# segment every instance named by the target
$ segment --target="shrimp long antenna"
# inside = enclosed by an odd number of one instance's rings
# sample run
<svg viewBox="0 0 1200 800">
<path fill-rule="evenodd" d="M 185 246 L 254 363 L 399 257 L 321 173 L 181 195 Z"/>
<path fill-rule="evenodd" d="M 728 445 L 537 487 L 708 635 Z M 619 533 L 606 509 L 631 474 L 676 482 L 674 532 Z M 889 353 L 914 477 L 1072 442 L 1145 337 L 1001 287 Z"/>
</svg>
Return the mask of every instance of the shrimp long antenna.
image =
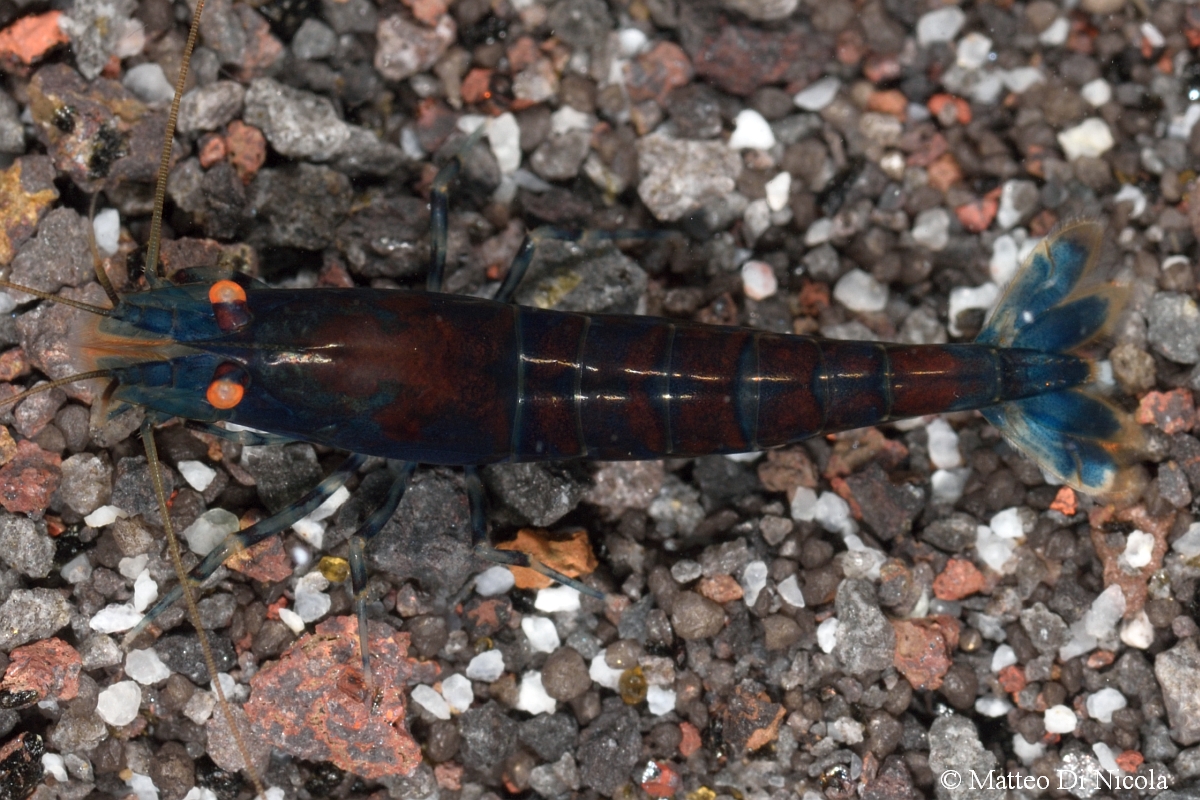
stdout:
<svg viewBox="0 0 1200 800">
<path fill-rule="evenodd" d="M 159 276 L 158 266 L 163 210 L 174 137 L 181 99 L 184 91 L 189 71 L 191 57 L 199 34 L 199 26 L 205 0 L 197 0 L 196 6 L 185 47 L 169 113 L 157 178 L 154 205 L 146 261 L 146 272 L 152 281 Z"/>
<path fill-rule="evenodd" d="M 86 380 L 101 378 L 112 378 L 114 373 L 110 370 L 98 370 L 68 376 L 42 384 L 8 397 L 0 398 L 0 406 L 10 405 L 21 401 L 33 395 L 39 394 L 62 386 Z"/>
<path fill-rule="evenodd" d="M 13 283 L 7 280 L 0 279 L 0 288 L 8 289 L 21 292 L 51 302 L 72 307 L 105 317 L 114 317 L 113 309 L 109 309 L 60 296 L 36 289 Z"/>
</svg>

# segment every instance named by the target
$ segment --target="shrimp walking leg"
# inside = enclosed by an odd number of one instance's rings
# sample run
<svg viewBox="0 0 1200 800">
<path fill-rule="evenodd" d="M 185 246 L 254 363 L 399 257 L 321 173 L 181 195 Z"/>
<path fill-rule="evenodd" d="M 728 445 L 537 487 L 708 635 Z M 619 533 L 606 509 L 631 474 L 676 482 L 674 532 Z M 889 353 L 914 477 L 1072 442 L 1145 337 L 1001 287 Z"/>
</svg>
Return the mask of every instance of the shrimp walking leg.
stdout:
<svg viewBox="0 0 1200 800">
<path fill-rule="evenodd" d="M 465 480 L 470 510 L 470 519 L 473 551 L 476 556 L 500 565 L 524 567 L 535 571 L 591 597 L 603 599 L 603 593 L 547 566 L 526 553 L 498 550 L 491 543 L 488 535 L 484 491 L 477 467 L 464 467 Z"/>
<path fill-rule="evenodd" d="M 441 168 L 436 175 L 430 190 L 431 262 L 427 280 L 427 290 L 433 292 L 441 291 L 447 253 L 449 188 L 462 169 L 465 156 L 481 138 L 486 126 L 482 125 L 469 135 L 448 163 Z"/>
<path fill-rule="evenodd" d="M 252 525 L 244 530 L 231 534 L 204 558 L 184 579 L 190 588 L 199 586 L 213 574 L 230 556 L 267 538 L 281 532 L 312 512 L 332 496 L 366 460 L 366 456 L 352 453 L 338 468 L 300 499 L 273 515 Z M 154 620 L 181 598 L 186 592 L 182 581 L 161 598 L 126 636 L 126 646 L 152 624 Z"/>
<path fill-rule="evenodd" d="M 389 461 L 388 467 L 394 476 L 386 498 L 367 518 L 351 536 L 349 542 L 349 561 L 355 609 L 358 622 L 360 651 L 364 681 L 369 689 L 374 686 L 369 665 L 369 655 L 367 633 L 366 590 L 368 578 L 365 551 L 366 545 L 383 527 L 393 515 L 403 498 L 416 465 L 411 462 Z"/>
</svg>

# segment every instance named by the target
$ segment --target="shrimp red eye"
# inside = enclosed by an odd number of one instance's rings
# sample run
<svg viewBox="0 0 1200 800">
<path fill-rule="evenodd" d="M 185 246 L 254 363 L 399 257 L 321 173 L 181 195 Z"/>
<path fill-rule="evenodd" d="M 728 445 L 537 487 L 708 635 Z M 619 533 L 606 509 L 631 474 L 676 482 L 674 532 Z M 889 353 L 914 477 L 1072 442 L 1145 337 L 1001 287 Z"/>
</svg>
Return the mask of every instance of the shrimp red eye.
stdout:
<svg viewBox="0 0 1200 800">
<path fill-rule="evenodd" d="M 246 300 L 246 294 L 244 289 L 238 284 L 230 280 L 219 280 L 210 287 L 209 294 L 209 301 L 214 304 L 225 303 L 244 303 Z"/>
<path fill-rule="evenodd" d="M 210 383 L 206 393 L 206 398 L 213 407 L 222 410 L 227 410 L 236 407 L 243 399 L 246 389 L 238 382 L 221 378 L 217 378 Z"/>
<path fill-rule="evenodd" d="M 242 286 L 232 280 L 219 280 L 210 287 L 208 295 L 213 308 L 215 319 L 220 330 L 226 333 L 231 333 L 245 327 L 252 319 L 248 308 L 246 292 Z"/>
</svg>

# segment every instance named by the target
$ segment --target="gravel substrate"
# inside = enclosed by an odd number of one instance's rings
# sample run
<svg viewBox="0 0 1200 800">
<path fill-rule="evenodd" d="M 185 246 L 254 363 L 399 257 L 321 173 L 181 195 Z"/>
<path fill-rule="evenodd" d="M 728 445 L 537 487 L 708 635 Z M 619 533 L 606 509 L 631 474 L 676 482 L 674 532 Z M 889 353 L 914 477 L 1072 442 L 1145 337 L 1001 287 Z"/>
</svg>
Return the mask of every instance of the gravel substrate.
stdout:
<svg viewBox="0 0 1200 800">
<path fill-rule="evenodd" d="M 1200 523 L 1198 245 L 1200 233 L 1200 7 L 1165 0 L 941 4 L 932 0 L 560 0 L 273 0 L 255 5 L 209 0 L 180 118 L 163 257 L 169 269 L 232 265 L 284 286 L 422 287 L 429 254 L 427 191 L 436 171 L 478 125 L 490 120 L 486 137 L 468 153 L 451 201 L 447 289 L 485 295 L 495 288 L 529 227 L 668 230 L 678 235 L 621 246 L 546 244 L 517 296 L 524 303 L 575 311 L 637 313 L 839 338 L 921 343 L 971 340 L 1021 259 L 1060 222 L 1087 217 L 1104 225 L 1108 271 L 1131 288 L 1130 311 L 1111 336 L 1114 382 L 1148 432 L 1147 488 L 1135 507 L 1112 510 L 1052 484 L 974 411 L 826 437 L 762 456 L 599 464 L 505 465 L 485 469 L 493 532 L 584 530 L 600 566 L 584 581 L 608 594 L 604 602 L 561 589 L 513 588 L 510 573 L 472 558 L 461 472 L 423 467 L 370 552 L 371 634 L 379 693 L 365 715 L 345 571 L 346 539 L 389 485 L 380 459 L 370 459 L 324 519 L 311 519 L 210 580 L 199 608 L 252 759 L 273 797 L 477 800 L 516 795 L 723 800 L 1200 796 Z M 195 632 L 178 605 L 126 653 L 119 641 L 148 605 L 175 583 L 137 429 L 141 411 L 100 418 L 97 385 L 46 392 L 0 412 L 0 726 L 0 797 L 226 800 L 253 795 L 236 743 L 215 704 Z M 100 192 L 95 241 L 119 290 L 138 290 L 158 151 L 185 35 L 185 3 L 78 0 L 0 9 L 0 254 L 11 281 L 103 305 L 88 244 L 88 194 Z M 285 507 L 335 468 L 345 455 L 304 444 L 245 448 L 171 424 L 158 431 L 177 530 L 201 553 L 240 524 Z M 70 309 L 0 294 L 0 395 L 67 373 Z"/>
</svg>

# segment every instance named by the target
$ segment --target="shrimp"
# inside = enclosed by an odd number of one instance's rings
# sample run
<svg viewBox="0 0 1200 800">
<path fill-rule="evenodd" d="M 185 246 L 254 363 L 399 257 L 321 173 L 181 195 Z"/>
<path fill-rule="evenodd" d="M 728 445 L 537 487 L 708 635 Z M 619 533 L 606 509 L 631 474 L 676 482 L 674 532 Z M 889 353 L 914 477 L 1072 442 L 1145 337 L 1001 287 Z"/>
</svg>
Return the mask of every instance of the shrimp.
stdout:
<svg viewBox="0 0 1200 800">
<path fill-rule="evenodd" d="M 448 195 L 474 137 L 436 177 L 431 192 L 432 259 L 426 291 L 367 289 L 276 289 L 241 274 L 180 273 L 171 283 L 157 275 L 162 206 L 174 121 L 203 4 L 198 4 L 167 132 L 151 230 L 146 291 L 119 294 L 97 269 L 112 306 L 91 306 L 0 280 L 0 286 L 86 311 L 68 343 L 74 373 L 10 399 L 82 380 L 107 380 L 102 401 L 112 415 L 130 406 L 147 410 L 141 434 L 179 582 L 128 636 L 130 643 L 182 596 L 201 635 L 193 590 L 231 555 L 295 524 L 345 484 L 370 455 L 387 459 L 392 478 L 386 498 L 349 539 L 349 558 L 364 682 L 372 687 L 366 635 L 367 546 L 397 509 L 417 464 L 464 467 L 475 554 L 497 563 L 530 568 L 595 596 L 598 586 L 564 575 L 527 554 L 497 550 L 489 541 L 479 466 L 500 462 L 681 458 L 769 449 L 821 435 L 925 415 L 978 409 L 1011 443 L 1060 480 L 1088 494 L 1127 500 L 1140 490 L 1142 433 L 1131 417 L 1096 388 L 1098 367 L 1083 353 L 1112 329 L 1126 301 L 1123 288 L 1102 281 L 1097 263 L 1104 232 L 1093 222 L 1068 223 L 1033 250 L 974 344 L 906 345 L 834 340 L 635 316 L 570 313 L 514 305 L 513 296 L 540 242 L 645 238 L 640 231 L 584 232 L 539 228 L 530 232 L 493 300 L 440 293 L 446 257 Z M 152 427 L 175 417 L 244 442 L 305 441 L 352 454 L 301 500 L 226 540 L 186 574 L 170 523 Z"/>
</svg>

